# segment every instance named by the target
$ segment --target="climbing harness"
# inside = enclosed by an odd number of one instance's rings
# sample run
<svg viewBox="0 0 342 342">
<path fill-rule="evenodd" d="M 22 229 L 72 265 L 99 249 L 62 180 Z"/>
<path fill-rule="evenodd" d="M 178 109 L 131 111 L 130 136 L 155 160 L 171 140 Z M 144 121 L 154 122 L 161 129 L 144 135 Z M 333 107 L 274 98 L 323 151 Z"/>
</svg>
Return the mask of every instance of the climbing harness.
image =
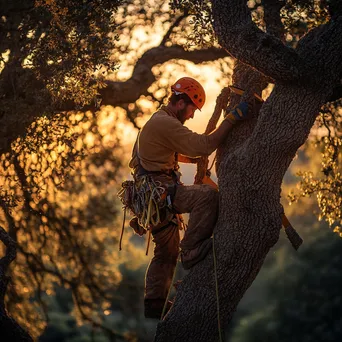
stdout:
<svg viewBox="0 0 342 342">
<path fill-rule="evenodd" d="M 148 230 L 151 225 L 156 225 L 160 223 L 160 209 L 165 206 L 166 191 L 159 181 L 155 181 L 150 175 L 144 175 L 134 182 L 129 180 L 122 183 L 122 189 L 119 191 L 118 196 L 123 204 L 124 209 L 129 209 L 133 215 L 137 216 L 138 218 L 139 225 Z"/>
<path fill-rule="evenodd" d="M 146 256 L 148 253 L 151 235 L 151 227 L 156 226 L 161 223 L 161 216 L 160 211 L 164 208 L 168 206 L 167 196 L 167 190 L 160 182 L 153 179 L 154 178 L 147 174 L 140 177 L 136 181 L 128 180 L 123 182 L 121 190 L 117 193 L 123 205 L 124 215 L 119 246 L 120 251 L 122 248 L 122 239 L 124 231 L 126 215 L 128 209 L 133 215 L 137 217 L 139 226 L 148 231 L 148 236 Z"/>
<path fill-rule="evenodd" d="M 139 141 L 140 131 L 133 148 L 133 154 L 132 158 L 135 162 L 131 165 L 134 170 L 132 173 L 134 180 L 123 181 L 121 190 L 117 193 L 123 205 L 124 215 L 124 219 L 122 227 L 119 246 L 119 250 L 121 250 L 122 238 L 124 230 L 126 211 L 129 210 L 131 214 L 135 216 L 131 221 L 131 226 L 137 234 L 141 236 L 148 232 L 146 254 L 148 254 L 152 232 L 152 227 L 156 227 L 164 222 L 167 222 L 159 229 L 163 229 L 170 224 L 166 221 L 169 216 L 171 222 L 175 214 L 180 223 L 180 228 L 185 226 L 181 216 L 174 213 L 172 206 L 172 200 L 175 195 L 177 184 L 182 184 L 179 180 L 181 175 L 179 171 L 178 158 L 178 153 L 175 153 L 174 169 L 155 171 L 151 171 L 144 169 L 140 162 L 139 147 Z M 154 176 L 160 176 L 165 175 L 170 176 L 172 185 L 168 184 L 162 184 L 162 182 L 155 179 Z M 157 233 L 154 229 L 153 234 Z M 132 223 L 135 218 L 136 221 Z"/>
</svg>

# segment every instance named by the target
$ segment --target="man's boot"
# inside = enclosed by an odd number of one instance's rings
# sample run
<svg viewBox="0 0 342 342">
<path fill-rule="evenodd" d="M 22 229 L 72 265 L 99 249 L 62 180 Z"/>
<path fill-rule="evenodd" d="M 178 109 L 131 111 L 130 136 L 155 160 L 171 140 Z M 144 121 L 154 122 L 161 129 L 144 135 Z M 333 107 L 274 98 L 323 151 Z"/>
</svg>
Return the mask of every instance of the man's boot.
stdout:
<svg viewBox="0 0 342 342">
<path fill-rule="evenodd" d="M 145 318 L 148 318 L 161 319 L 161 317 L 166 299 L 145 299 L 144 302 L 144 312 Z M 164 315 L 169 311 L 172 305 L 172 301 L 168 301 L 166 307 Z"/>
<path fill-rule="evenodd" d="M 204 259 L 208 253 L 212 248 L 212 238 L 205 240 L 197 247 L 193 249 L 189 250 L 182 250 L 181 253 L 181 261 L 184 269 L 187 270 L 194 266 L 196 264 L 200 261 Z"/>
</svg>

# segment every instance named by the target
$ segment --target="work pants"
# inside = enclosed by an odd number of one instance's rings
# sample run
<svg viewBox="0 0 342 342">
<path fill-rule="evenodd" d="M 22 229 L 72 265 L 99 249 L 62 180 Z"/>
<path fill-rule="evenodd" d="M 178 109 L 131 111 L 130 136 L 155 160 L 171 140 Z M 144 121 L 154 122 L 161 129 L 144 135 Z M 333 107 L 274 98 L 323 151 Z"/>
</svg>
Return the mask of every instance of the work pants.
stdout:
<svg viewBox="0 0 342 342">
<path fill-rule="evenodd" d="M 173 209 L 178 213 L 190 213 L 188 225 L 181 243 L 180 244 L 179 230 L 178 226 L 172 224 L 161 231 L 159 227 L 152 227 L 154 247 L 154 255 L 147 269 L 145 281 L 145 299 L 165 299 L 171 284 L 173 273 L 176 265 L 180 246 L 182 250 L 194 249 L 201 245 L 202 241 L 211 237 L 216 222 L 218 211 L 218 192 L 209 185 L 194 185 L 190 186 L 178 185 L 176 193 L 173 202 Z M 155 235 L 153 231 L 156 231 Z"/>
</svg>

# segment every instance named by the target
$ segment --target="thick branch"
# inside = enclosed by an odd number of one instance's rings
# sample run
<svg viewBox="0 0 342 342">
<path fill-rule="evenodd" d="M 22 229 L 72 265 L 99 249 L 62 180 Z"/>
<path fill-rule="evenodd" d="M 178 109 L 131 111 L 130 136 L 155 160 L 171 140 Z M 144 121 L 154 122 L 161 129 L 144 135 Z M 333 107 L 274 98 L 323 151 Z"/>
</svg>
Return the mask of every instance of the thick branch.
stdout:
<svg viewBox="0 0 342 342">
<path fill-rule="evenodd" d="M 281 8 L 285 5 L 285 0 L 263 0 L 262 3 L 264 7 L 264 20 L 266 24 L 266 28 L 267 32 L 275 37 L 279 38 L 280 40 L 284 42 L 285 38 L 285 30 L 283 25 L 281 21 L 280 12 Z"/>
<path fill-rule="evenodd" d="M 126 81 L 120 82 L 107 81 L 107 87 L 100 92 L 102 99 L 102 104 L 115 106 L 127 103 L 132 103 L 139 99 L 142 94 L 146 94 L 149 87 L 156 79 L 152 71 L 153 66 L 164 63 L 172 59 L 180 59 L 187 60 L 194 63 L 201 63 L 207 61 L 213 61 L 227 56 L 227 52 L 222 49 L 214 48 L 192 51 L 186 51 L 180 46 L 172 46 L 170 47 L 160 46 L 151 49 L 143 54 L 136 64 L 131 78 Z"/>
<path fill-rule="evenodd" d="M 188 60 L 194 63 L 200 63 L 208 61 L 213 61 L 222 58 L 227 57 L 227 53 L 224 49 L 213 48 L 202 50 L 190 51 L 186 51 L 180 46 L 170 46 L 172 47 L 159 46 L 145 52 L 141 58 L 137 62 L 132 75 L 128 80 L 120 82 L 107 81 L 107 87 L 99 91 L 104 105 L 122 106 L 126 104 L 133 103 L 143 94 L 148 94 L 147 90 L 156 79 L 151 70 L 155 65 L 164 63 L 172 59 L 179 59 Z M 8 151 L 12 142 L 19 136 L 24 135 L 27 127 L 31 124 L 31 122 L 41 115 L 46 112 L 46 107 L 42 106 L 41 114 L 38 109 L 31 112 L 26 112 L 23 120 L 18 122 L 16 117 L 11 116 L 10 113 L 5 115 L 0 113 L 0 125 L 1 129 L 0 142 L 0 154 Z M 74 110 L 76 105 L 72 102 L 66 102 L 56 109 L 56 112 Z M 96 110 L 94 104 L 85 107 L 81 110 Z M 37 107 L 33 106 L 34 110 Z"/>
<path fill-rule="evenodd" d="M 286 46 L 277 38 L 258 29 L 252 21 L 246 5 L 246 1 L 240 0 L 233 0 L 229 1 L 221 0 L 212 0 L 214 21 L 214 28 L 217 36 L 222 47 L 226 49 L 229 53 L 240 61 L 256 69 L 265 75 L 279 81 L 297 81 L 303 78 L 308 73 L 308 69 L 303 59 L 292 49 Z"/>
<path fill-rule="evenodd" d="M 334 88 L 341 85 L 342 75 L 342 14 L 341 16 L 324 25 L 322 25 L 312 30 L 301 39 L 298 44 L 297 51 L 303 59 L 310 61 L 310 63 L 312 70 L 312 74 L 316 75 L 317 80 L 316 84 L 329 88 Z"/>
</svg>

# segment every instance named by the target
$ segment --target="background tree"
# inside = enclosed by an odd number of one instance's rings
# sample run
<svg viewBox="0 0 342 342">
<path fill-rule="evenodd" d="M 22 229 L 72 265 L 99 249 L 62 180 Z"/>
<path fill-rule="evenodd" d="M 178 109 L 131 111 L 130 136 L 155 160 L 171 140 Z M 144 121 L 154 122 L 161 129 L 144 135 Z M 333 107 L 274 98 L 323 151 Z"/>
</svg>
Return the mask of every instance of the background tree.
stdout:
<svg viewBox="0 0 342 342">
<path fill-rule="evenodd" d="M 95 118 L 91 113 L 71 115 L 69 119 L 55 116 L 53 120 L 41 119 L 32 127 L 24 141 L 18 140 L 2 161 L 1 170 L 3 177 L 1 206 L 3 211 L 2 224 L 7 227 L 9 234 L 17 244 L 17 257 L 9 275 L 15 280 L 15 286 L 10 286 L 7 294 L 7 309 L 15 314 L 16 319 L 24 325 L 29 325 L 31 333 L 35 336 L 40 335 L 48 318 L 45 297 L 54 294 L 57 285 L 69 288 L 75 301 L 75 312 L 79 320 L 91 321 L 96 326 L 102 320 L 94 314 L 103 312 L 110 304 L 115 286 L 121 279 L 119 270 L 113 266 L 111 260 L 119 258 L 108 247 L 118 240 L 119 232 L 107 224 L 115 217 L 117 209 L 114 203 L 113 195 L 107 192 L 111 187 L 115 190 L 115 178 L 120 163 L 115 155 L 118 149 L 115 134 L 110 140 L 110 131 L 115 129 L 115 121 L 110 127 L 106 121 L 106 141 L 100 134 L 101 126 L 97 121 L 105 118 L 107 112 L 103 112 Z M 86 153 L 87 157 L 81 157 L 79 153 Z M 70 132 L 77 127 L 78 133 Z"/>
</svg>

